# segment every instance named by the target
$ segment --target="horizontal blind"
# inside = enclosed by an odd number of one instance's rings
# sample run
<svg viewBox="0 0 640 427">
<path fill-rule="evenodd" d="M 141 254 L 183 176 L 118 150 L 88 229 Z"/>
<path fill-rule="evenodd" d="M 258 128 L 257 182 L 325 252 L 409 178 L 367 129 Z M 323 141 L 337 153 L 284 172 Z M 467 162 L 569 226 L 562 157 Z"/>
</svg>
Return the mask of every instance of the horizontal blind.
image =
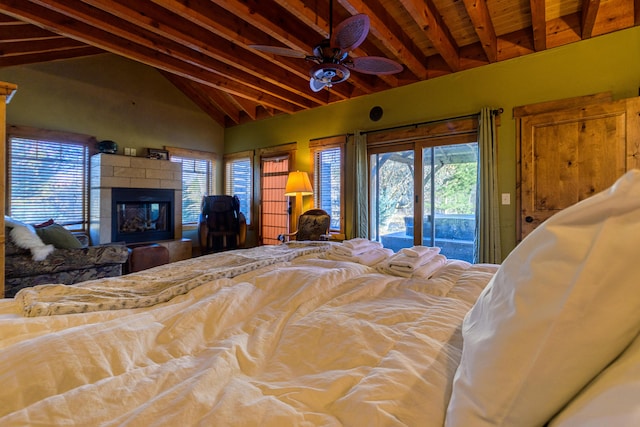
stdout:
<svg viewBox="0 0 640 427">
<path fill-rule="evenodd" d="M 208 195 L 213 187 L 212 178 L 213 173 L 212 168 L 212 162 L 204 159 L 189 158 L 176 156 L 172 156 L 170 161 L 182 163 L 182 183 L 183 187 L 182 200 L 182 224 L 193 224 L 198 223 L 201 210 L 202 200 L 205 195 Z"/>
<path fill-rule="evenodd" d="M 237 196 L 240 202 L 240 210 L 245 216 L 248 225 L 252 222 L 250 212 L 252 188 L 252 180 L 251 159 L 247 157 L 228 160 L 225 166 L 225 193 L 228 195 Z"/>
<path fill-rule="evenodd" d="M 331 217 L 330 230 L 340 230 L 341 198 L 342 167 L 341 160 L 341 148 L 337 147 L 315 151 L 314 167 L 315 167 L 314 175 L 315 199 L 315 205 L 329 213 Z"/>
<path fill-rule="evenodd" d="M 12 217 L 28 223 L 38 223 L 51 219 L 73 230 L 83 229 L 87 219 L 88 147 L 84 144 L 57 142 L 14 137 L 10 137 L 8 169 L 9 185 L 9 212 Z"/>
</svg>

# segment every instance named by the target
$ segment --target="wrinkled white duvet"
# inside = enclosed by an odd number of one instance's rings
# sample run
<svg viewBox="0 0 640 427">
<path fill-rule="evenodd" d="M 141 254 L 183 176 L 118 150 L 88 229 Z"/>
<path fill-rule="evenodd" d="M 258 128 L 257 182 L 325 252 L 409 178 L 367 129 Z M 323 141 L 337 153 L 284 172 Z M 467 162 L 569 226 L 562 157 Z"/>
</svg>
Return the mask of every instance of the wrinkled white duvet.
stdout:
<svg viewBox="0 0 640 427">
<path fill-rule="evenodd" d="M 460 323 L 495 271 L 497 266 L 473 266 L 461 261 L 449 262 L 430 279 L 408 279 L 377 273 L 373 268 L 349 262 L 333 261 L 309 255 L 277 263 L 230 278 L 213 279 L 186 293 L 154 307 L 28 318 L 20 316 L 13 300 L 0 300 L 0 426 L 50 425 L 213 426 L 438 426 L 442 425 L 461 348 Z M 151 270 L 144 274 L 168 274 L 178 263 Z"/>
</svg>

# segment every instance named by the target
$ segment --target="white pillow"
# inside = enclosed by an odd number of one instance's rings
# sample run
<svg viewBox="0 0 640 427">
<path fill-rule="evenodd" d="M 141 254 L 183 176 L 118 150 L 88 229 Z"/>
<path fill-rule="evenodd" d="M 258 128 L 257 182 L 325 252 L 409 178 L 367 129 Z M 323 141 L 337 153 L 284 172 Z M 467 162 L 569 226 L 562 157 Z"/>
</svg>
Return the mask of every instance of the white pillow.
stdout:
<svg viewBox="0 0 640 427">
<path fill-rule="evenodd" d="M 462 359 L 455 376 L 451 400 L 447 411 L 446 426 L 531 426 L 544 424 L 626 347 L 640 330 L 640 259 L 637 252 L 640 241 L 640 171 L 629 171 L 610 188 L 554 215 L 521 242 L 507 258 L 465 319 L 463 326 L 464 341 Z"/>
<path fill-rule="evenodd" d="M 591 383 L 550 423 L 548 427 L 597 427 L 604 426 L 627 427 L 635 427 L 640 426 L 640 336 L 638 336 L 631 345 L 612 365 L 608 367 Z"/>
</svg>

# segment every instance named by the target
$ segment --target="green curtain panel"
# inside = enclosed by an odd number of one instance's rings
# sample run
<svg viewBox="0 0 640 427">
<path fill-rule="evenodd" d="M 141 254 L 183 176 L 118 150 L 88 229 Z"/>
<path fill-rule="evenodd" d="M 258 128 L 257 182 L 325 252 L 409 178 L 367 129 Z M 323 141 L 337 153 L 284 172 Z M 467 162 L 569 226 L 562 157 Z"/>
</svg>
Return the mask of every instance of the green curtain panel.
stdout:
<svg viewBox="0 0 640 427">
<path fill-rule="evenodd" d="M 368 172 L 367 145 L 367 136 L 360 131 L 356 131 L 354 136 L 355 156 L 356 167 L 355 168 L 355 179 L 352 180 L 354 187 L 355 200 L 354 225 L 353 229 L 354 233 L 354 237 L 369 238 L 368 209 L 368 183 L 369 179 Z"/>
<path fill-rule="evenodd" d="M 497 139 L 494 109 L 486 107 L 480 111 L 478 134 L 479 158 L 478 166 L 479 170 L 478 207 L 476 215 L 476 233 L 474 257 L 475 262 L 484 263 L 498 263 L 502 261 L 500 241 L 499 200 L 497 177 L 498 160 L 497 155 Z"/>
</svg>

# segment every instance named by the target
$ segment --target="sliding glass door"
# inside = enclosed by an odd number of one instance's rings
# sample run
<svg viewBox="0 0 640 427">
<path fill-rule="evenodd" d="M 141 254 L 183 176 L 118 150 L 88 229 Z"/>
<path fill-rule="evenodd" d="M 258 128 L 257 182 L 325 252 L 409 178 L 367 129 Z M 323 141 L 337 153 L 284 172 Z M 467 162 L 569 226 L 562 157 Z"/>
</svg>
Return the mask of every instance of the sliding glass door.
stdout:
<svg viewBox="0 0 640 427">
<path fill-rule="evenodd" d="M 414 190 L 415 168 L 414 149 L 398 151 L 383 151 L 375 153 L 370 153 L 370 184 L 371 206 L 370 212 L 371 218 L 371 240 L 382 242 L 385 247 L 396 249 L 413 246 L 413 242 L 406 228 L 412 226 L 414 214 Z"/>
<path fill-rule="evenodd" d="M 422 244 L 426 246 L 438 246 L 448 258 L 460 259 L 472 262 L 474 253 L 475 226 L 477 199 L 478 165 L 478 147 L 476 142 L 472 143 L 426 147 L 422 147 Z"/>
<path fill-rule="evenodd" d="M 455 139 L 424 140 L 402 145 L 398 151 L 398 144 L 369 149 L 370 187 L 370 238 L 395 251 L 415 245 L 438 246 L 443 254 L 450 258 L 472 261 L 474 252 L 478 172 L 478 145 L 467 137 L 463 140 Z"/>
</svg>

